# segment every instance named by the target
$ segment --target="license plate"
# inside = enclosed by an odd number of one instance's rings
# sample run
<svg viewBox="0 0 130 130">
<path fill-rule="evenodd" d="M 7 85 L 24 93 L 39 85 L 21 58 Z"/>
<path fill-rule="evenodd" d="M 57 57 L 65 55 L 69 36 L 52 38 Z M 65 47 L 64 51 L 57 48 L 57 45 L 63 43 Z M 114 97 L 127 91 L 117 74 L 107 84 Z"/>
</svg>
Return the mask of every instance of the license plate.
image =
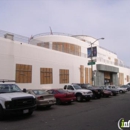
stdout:
<svg viewBox="0 0 130 130">
<path fill-rule="evenodd" d="M 24 115 L 25 114 L 29 112 L 29 110 L 27 109 L 25 110 L 23 110 Z"/>
<path fill-rule="evenodd" d="M 50 101 L 49 100 L 49 104 L 52 104 L 54 102 Z"/>
</svg>

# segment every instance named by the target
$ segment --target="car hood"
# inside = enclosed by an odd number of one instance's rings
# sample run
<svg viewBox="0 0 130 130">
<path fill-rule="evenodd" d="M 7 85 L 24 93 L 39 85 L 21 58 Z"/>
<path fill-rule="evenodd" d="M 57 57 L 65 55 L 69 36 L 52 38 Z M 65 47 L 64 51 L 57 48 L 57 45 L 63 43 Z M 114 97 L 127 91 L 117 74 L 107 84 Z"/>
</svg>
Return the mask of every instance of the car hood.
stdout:
<svg viewBox="0 0 130 130">
<path fill-rule="evenodd" d="M 36 98 L 32 95 L 27 93 L 21 92 L 15 92 L 11 93 L 4 93 L 0 94 L 0 98 L 2 99 L 2 98 L 6 100 L 12 100 L 10 99 L 15 98 L 28 97 L 32 97 Z"/>
<path fill-rule="evenodd" d="M 91 92 L 91 90 L 83 89 L 77 89 L 76 92 Z"/>
</svg>

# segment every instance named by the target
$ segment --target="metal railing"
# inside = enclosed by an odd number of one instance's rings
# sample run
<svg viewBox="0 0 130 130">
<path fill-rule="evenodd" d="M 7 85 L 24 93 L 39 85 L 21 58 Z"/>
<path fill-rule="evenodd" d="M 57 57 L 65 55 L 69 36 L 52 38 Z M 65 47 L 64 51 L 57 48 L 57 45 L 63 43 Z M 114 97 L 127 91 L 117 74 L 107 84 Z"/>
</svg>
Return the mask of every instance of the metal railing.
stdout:
<svg viewBox="0 0 130 130">
<path fill-rule="evenodd" d="M 16 41 L 27 43 L 28 43 L 29 39 L 28 37 L 23 36 L 9 32 L 1 30 L 0 31 L 0 37 L 3 37 L 4 38 L 6 34 L 10 34 L 13 35 L 13 40 Z"/>
<path fill-rule="evenodd" d="M 31 45 L 34 41 L 34 43 L 38 42 L 42 42 L 45 43 L 42 41 L 38 41 L 40 40 L 33 39 L 23 36 L 9 32 L 1 30 L 0 31 L 0 37 L 3 37 L 4 38 L 6 34 L 12 34 L 14 36 L 13 39 L 15 41 L 17 41 L 27 43 L 31 43 Z M 122 63 L 118 63 L 116 64 L 113 62 L 109 60 L 107 60 L 101 57 L 97 57 L 97 59 L 96 57 L 97 61 L 104 63 L 110 64 L 122 67 L 129 68 L 130 68 L 130 67 Z M 54 34 L 57 35 L 63 35 L 72 37 L 73 35 L 62 33 L 53 32 L 53 34 L 49 33 L 43 33 L 36 35 L 35 34 L 32 38 L 45 35 L 50 35 L 48 34 L 52 35 Z M 55 49 L 56 52 L 57 51 L 62 52 L 73 55 L 81 57 L 88 58 L 86 53 L 82 53 L 78 55 L 75 55 L 76 53 L 75 54 L 71 53 L 64 52 L 66 51 L 64 50 L 60 51 L 57 49 L 58 50 Z M 109 51 L 109 50 L 104 48 L 100 46 L 100 48 L 104 49 L 105 50 Z M 51 47 L 47 48 L 45 47 L 43 48 L 50 49 L 54 50 L 54 49 L 50 48 Z M 111 52 L 115 54 L 117 54 L 111 51 L 109 52 Z M 100 54 L 99 52 L 97 55 Z"/>
</svg>

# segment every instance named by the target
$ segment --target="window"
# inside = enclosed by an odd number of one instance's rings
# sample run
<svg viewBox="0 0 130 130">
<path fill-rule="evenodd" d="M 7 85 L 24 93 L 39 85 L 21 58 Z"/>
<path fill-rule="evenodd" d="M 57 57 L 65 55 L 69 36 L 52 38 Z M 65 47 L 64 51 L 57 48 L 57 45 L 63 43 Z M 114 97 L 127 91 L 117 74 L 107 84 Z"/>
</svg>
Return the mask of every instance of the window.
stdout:
<svg viewBox="0 0 130 130">
<path fill-rule="evenodd" d="M 68 88 L 70 90 L 74 90 L 72 86 L 69 85 Z"/>
<path fill-rule="evenodd" d="M 52 72 L 52 68 L 40 68 L 40 83 L 43 84 L 52 84 L 53 83 Z"/>
<path fill-rule="evenodd" d="M 81 55 L 81 47 L 80 46 L 68 43 L 54 42 L 53 41 L 52 48 L 54 50 L 55 50 L 67 53 L 79 56 Z"/>
<path fill-rule="evenodd" d="M 16 64 L 16 83 L 31 83 L 32 81 L 32 65 Z"/>
<path fill-rule="evenodd" d="M 60 79 L 60 83 L 69 83 L 69 70 L 61 69 L 59 71 L 60 76 L 59 74 Z"/>
</svg>

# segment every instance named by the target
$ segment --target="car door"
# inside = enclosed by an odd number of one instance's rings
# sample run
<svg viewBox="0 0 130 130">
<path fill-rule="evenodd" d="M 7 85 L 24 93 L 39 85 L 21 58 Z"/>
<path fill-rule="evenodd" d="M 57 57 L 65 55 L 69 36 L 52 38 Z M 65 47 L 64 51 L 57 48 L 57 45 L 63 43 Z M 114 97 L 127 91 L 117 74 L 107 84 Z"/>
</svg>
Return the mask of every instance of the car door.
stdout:
<svg viewBox="0 0 130 130">
<path fill-rule="evenodd" d="M 74 92 L 74 88 L 70 85 L 67 86 L 67 91 L 70 92 Z"/>
</svg>

